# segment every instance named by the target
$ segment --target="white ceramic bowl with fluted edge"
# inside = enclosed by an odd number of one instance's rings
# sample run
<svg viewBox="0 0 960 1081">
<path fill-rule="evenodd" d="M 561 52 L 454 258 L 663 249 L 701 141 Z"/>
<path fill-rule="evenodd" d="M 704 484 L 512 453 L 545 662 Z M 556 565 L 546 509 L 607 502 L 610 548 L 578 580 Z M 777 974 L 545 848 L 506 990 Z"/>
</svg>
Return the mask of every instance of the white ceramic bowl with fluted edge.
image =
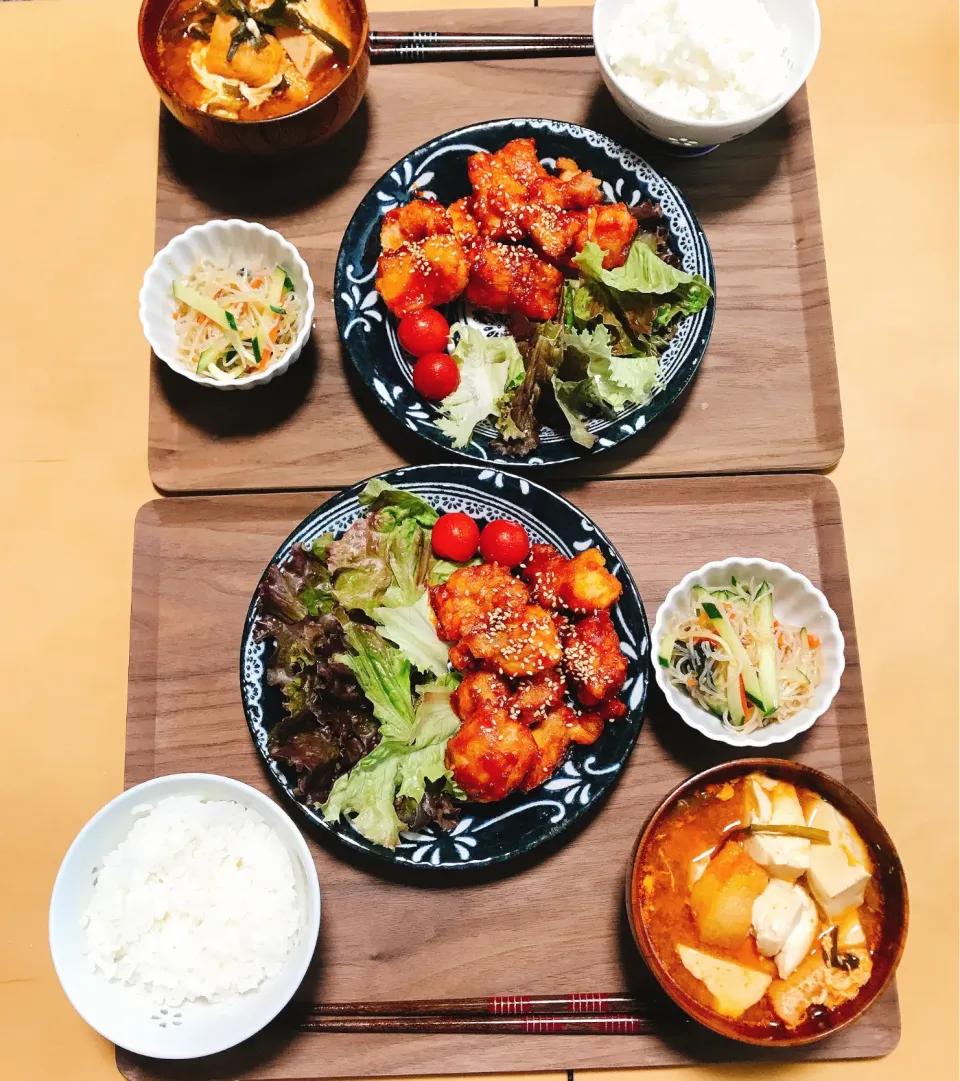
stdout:
<svg viewBox="0 0 960 1081">
<path fill-rule="evenodd" d="M 314 315 L 314 285 L 307 265 L 295 247 L 280 234 L 258 223 L 230 219 L 210 221 L 190 228 L 170 241 L 156 256 L 145 274 L 139 297 L 139 314 L 144 333 L 155 355 L 178 374 L 200 385 L 220 390 L 241 390 L 268 383 L 287 370 L 300 355 L 311 332 Z M 172 293 L 173 280 L 188 274 L 204 257 L 236 259 L 239 265 L 255 260 L 268 266 L 281 265 L 287 270 L 302 305 L 300 324 L 295 342 L 282 358 L 264 369 L 229 381 L 219 381 L 201 376 L 178 360 L 174 315 L 177 305 Z"/>
<path fill-rule="evenodd" d="M 269 798 L 247 784 L 222 776 L 189 772 L 157 778 L 131 788 L 103 807 L 78 834 L 63 860 L 54 884 L 49 913 L 49 943 L 55 970 L 68 999 L 84 1020 L 108 1040 L 137 1054 L 165 1059 L 185 1059 L 213 1054 L 236 1045 L 262 1029 L 290 1001 L 304 977 L 316 947 L 320 918 L 320 892 L 315 866 L 303 836 L 285 812 Z M 191 1002 L 175 1007 L 158 1007 L 142 991 L 93 971 L 85 953 L 85 936 L 79 922 L 92 897 L 95 876 L 105 856 L 126 837 L 144 806 L 175 795 L 192 795 L 211 800 L 232 800 L 259 813 L 287 847 L 293 866 L 300 912 L 300 935 L 279 973 L 235 999 L 215 1003 Z"/>
<path fill-rule="evenodd" d="M 757 557 L 732 557 L 724 560 L 711 562 L 688 574 L 668 593 L 657 614 L 652 633 L 652 654 L 656 680 L 670 706 L 691 727 L 710 739 L 736 747 L 764 747 L 788 741 L 809 729 L 829 707 L 839 688 L 844 666 L 844 639 L 836 616 L 823 593 L 804 576 L 784 565 Z M 745 734 L 738 734 L 670 683 L 666 671 L 657 661 L 659 645 L 667 626 L 680 618 L 694 585 L 715 588 L 730 584 L 731 576 L 743 581 L 768 581 L 774 589 L 774 617 L 785 623 L 807 628 L 821 639 L 822 657 L 822 681 L 816 689 L 810 707 L 786 721 L 773 723 Z"/>
<path fill-rule="evenodd" d="M 608 45 L 621 12 L 632 0 L 596 0 L 593 11 L 593 35 L 602 78 L 621 111 L 636 125 L 648 134 L 677 148 L 680 152 L 712 149 L 716 145 L 732 141 L 754 130 L 781 110 L 797 92 L 810 74 L 819 49 L 821 33 L 820 17 L 816 0 L 762 0 L 774 23 L 787 28 L 790 40 L 788 55 L 790 66 L 789 79 L 783 93 L 767 106 L 737 120 L 696 120 L 663 114 L 628 91 L 621 77 L 613 71 L 608 58 Z"/>
</svg>

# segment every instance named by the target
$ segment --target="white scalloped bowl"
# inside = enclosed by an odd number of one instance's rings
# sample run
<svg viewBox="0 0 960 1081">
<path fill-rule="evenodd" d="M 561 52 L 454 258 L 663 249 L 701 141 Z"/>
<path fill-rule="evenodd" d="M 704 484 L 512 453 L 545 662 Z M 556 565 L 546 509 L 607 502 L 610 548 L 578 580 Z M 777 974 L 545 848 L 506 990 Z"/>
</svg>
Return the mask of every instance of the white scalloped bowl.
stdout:
<svg viewBox="0 0 960 1081">
<path fill-rule="evenodd" d="M 786 566 L 757 557 L 732 557 L 725 560 L 710 562 L 685 576 L 667 595 L 657 614 L 652 633 L 652 654 L 656 680 L 669 704 L 689 726 L 710 739 L 736 747 L 763 747 L 788 741 L 809 729 L 829 707 L 839 688 L 844 666 L 844 641 L 838 620 L 822 592 L 805 577 Z M 774 723 L 742 735 L 723 725 L 720 720 L 694 703 L 692 699 L 670 683 L 665 670 L 656 662 L 657 652 L 667 624 L 679 618 L 693 585 L 715 588 L 728 584 L 732 575 L 741 580 L 767 580 L 774 589 L 774 615 L 783 622 L 808 628 L 821 639 L 823 679 L 816 690 L 810 707 L 786 721 Z"/>
<path fill-rule="evenodd" d="M 732 120 L 686 119 L 661 113 L 628 91 L 625 84 L 609 64 L 607 45 L 623 10 L 632 0 L 596 0 L 593 11 L 593 33 L 601 76 L 619 108 L 641 130 L 681 150 L 710 149 L 748 134 L 780 111 L 799 90 L 810 74 L 818 53 L 821 36 L 821 23 L 816 0 L 762 0 L 774 22 L 787 28 L 790 41 L 788 49 L 789 82 L 778 98 L 747 116 Z"/>
<path fill-rule="evenodd" d="M 295 247 L 280 234 L 258 223 L 230 219 L 210 221 L 190 228 L 172 240 L 158 252 L 145 274 L 139 297 L 139 314 L 144 333 L 155 355 L 178 374 L 200 385 L 219 390 L 238 390 L 268 383 L 287 370 L 300 355 L 311 332 L 314 315 L 314 285 L 307 265 Z M 295 342 L 282 358 L 264 369 L 228 382 L 220 382 L 200 376 L 177 359 L 176 337 L 173 315 L 177 305 L 172 293 L 173 280 L 186 274 L 204 257 L 236 259 L 242 264 L 254 260 L 271 265 L 279 264 L 285 267 L 303 304 L 300 327 Z"/>
<path fill-rule="evenodd" d="M 56 972 L 66 996 L 83 1019 L 108 1040 L 137 1054 L 164 1059 L 187 1059 L 216 1053 L 244 1041 L 265 1026 L 288 1004 L 305 976 L 316 947 L 320 922 L 321 898 L 315 865 L 305 840 L 289 816 L 269 797 L 238 780 L 210 774 L 190 773 L 160 777 L 132 787 L 104 806 L 81 830 L 64 857 L 53 887 L 49 915 L 49 945 Z M 92 897 L 96 872 L 103 860 L 133 828 L 135 809 L 174 795 L 191 795 L 206 799 L 232 800 L 259 813 L 284 844 L 291 857 L 300 912 L 300 934 L 279 972 L 252 990 L 232 999 L 211 1003 L 199 1000 L 176 1007 L 159 1007 L 138 989 L 95 973 L 85 954 L 85 937 L 79 922 Z"/>
</svg>

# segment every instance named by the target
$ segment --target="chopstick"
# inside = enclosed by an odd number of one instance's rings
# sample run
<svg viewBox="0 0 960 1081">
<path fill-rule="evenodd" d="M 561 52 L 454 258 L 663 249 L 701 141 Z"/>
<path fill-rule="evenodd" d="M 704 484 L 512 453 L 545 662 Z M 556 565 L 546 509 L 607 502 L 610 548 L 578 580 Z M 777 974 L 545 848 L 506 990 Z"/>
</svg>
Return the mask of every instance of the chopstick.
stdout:
<svg viewBox="0 0 960 1081">
<path fill-rule="evenodd" d="M 636 1035 L 655 1031 L 655 1010 L 635 997 L 620 992 L 533 996 L 508 996 L 438 1000 L 302 1004 L 290 1008 L 296 1012 L 296 1023 L 302 1031 L 321 1033 L 384 1033 L 582 1035 Z"/>
<path fill-rule="evenodd" d="M 592 55 L 595 50 L 591 34 L 511 34 L 420 31 L 371 31 L 369 37 L 371 60 L 380 63 L 397 63 L 464 60 L 537 58 Z"/>
</svg>

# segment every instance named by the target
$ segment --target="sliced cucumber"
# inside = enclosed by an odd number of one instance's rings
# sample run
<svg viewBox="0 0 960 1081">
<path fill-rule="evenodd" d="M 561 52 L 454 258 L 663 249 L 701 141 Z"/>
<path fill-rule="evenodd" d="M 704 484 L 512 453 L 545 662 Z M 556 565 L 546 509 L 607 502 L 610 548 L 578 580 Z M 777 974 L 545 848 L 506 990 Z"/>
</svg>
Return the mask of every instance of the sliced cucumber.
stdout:
<svg viewBox="0 0 960 1081">
<path fill-rule="evenodd" d="M 663 667 L 669 668 L 672 662 L 672 656 L 676 639 L 676 634 L 665 634 L 660 643 L 658 654 L 658 663 Z"/>
<path fill-rule="evenodd" d="M 276 266 L 272 273 L 267 292 L 267 306 L 276 307 L 280 306 L 283 294 L 285 281 L 288 280 L 286 272 L 282 267 Z"/>
<path fill-rule="evenodd" d="M 716 633 L 721 637 L 729 649 L 743 676 L 746 696 L 762 710 L 763 706 L 763 698 L 757 673 L 742 643 L 711 592 L 700 586 L 693 586 L 693 597 L 706 615 Z M 727 695 L 729 701 L 729 691 Z"/>
<path fill-rule="evenodd" d="M 736 727 L 742 726 L 746 719 L 742 703 L 740 691 L 740 683 L 741 673 L 739 667 L 733 663 L 728 666 L 726 686 L 726 702 L 730 723 Z"/>
<path fill-rule="evenodd" d="M 778 659 L 774 634 L 773 592 L 769 584 L 764 582 L 755 605 L 760 656 L 759 663 L 759 682 L 763 703 L 760 707 L 766 716 L 773 714 L 779 707 Z"/>
<path fill-rule="evenodd" d="M 204 296 L 195 289 L 176 279 L 173 284 L 173 296 L 178 300 L 206 316 L 227 331 L 235 330 L 235 325 L 231 327 L 228 317 L 228 313 L 214 300 Z"/>
<path fill-rule="evenodd" d="M 209 347 L 201 352 L 197 362 L 196 374 L 204 374 L 215 364 L 221 354 L 221 349 L 217 347 Z"/>
<path fill-rule="evenodd" d="M 195 289 L 176 279 L 173 284 L 173 294 L 176 299 L 211 319 L 215 323 L 225 330 L 227 338 L 245 365 L 254 363 L 252 357 L 246 349 L 239 335 L 233 315 L 220 306 L 215 300 L 204 296 Z"/>
</svg>

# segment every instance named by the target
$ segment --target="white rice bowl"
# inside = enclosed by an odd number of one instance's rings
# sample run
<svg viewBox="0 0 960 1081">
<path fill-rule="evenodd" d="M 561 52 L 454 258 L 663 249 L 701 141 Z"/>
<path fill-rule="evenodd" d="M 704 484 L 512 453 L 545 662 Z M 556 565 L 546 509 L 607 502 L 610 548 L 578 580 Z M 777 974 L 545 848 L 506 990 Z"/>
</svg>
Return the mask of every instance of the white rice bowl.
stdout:
<svg viewBox="0 0 960 1081">
<path fill-rule="evenodd" d="M 312 856 L 297 827 L 272 799 L 239 781 L 207 774 L 183 774 L 153 779 L 118 796 L 92 818 L 70 847 L 58 873 L 51 900 L 49 926 L 51 955 L 64 992 L 82 1017 L 107 1039 L 138 1054 L 158 1058 L 189 1058 L 216 1053 L 248 1039 L 276 1016 L 293 997 L 313 957 L 319 930 L 320 892 Z"/>
</svg>

